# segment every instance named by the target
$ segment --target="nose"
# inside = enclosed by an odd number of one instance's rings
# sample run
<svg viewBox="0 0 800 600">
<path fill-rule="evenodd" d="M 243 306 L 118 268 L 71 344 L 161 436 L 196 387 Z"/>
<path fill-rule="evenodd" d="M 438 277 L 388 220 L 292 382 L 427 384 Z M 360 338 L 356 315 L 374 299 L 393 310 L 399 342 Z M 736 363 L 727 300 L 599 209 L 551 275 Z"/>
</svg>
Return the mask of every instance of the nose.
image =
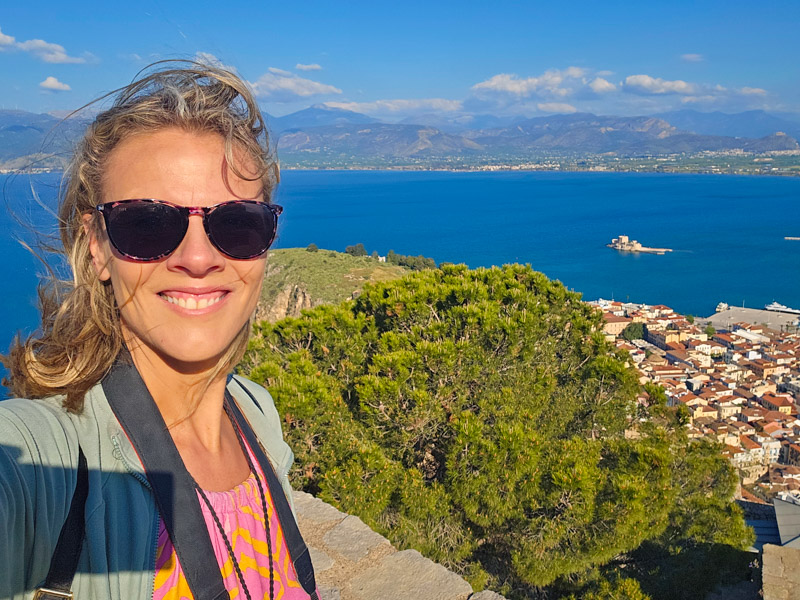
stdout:
<svg viewBox="0 0 800 600">
<path fill-rule="evenodd" d="M 181 271 L 194 277 L 202 277 L 214 271 L 224 268 L 225 258 L 210 241 L 205 231 L 201 215 L 191 215 L 189 219 L 189 224 L 186 234 L 178 247 L 167 259 L 166 266 L 171 270 Z"/>
</svg>

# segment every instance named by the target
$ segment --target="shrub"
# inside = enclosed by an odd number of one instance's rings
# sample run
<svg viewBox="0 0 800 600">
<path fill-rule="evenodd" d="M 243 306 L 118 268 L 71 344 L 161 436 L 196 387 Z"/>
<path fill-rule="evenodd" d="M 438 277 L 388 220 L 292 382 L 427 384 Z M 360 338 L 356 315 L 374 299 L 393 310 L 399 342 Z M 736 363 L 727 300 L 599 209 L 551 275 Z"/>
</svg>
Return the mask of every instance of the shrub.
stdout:
<svg viewBox="0 0 800 600">
<path fill-rule="evenodd" d="M 243 365 L 250 377 L 270 388 L 283 419 L 285 435 L 298 456 L 291 475 L 293 484 L 360 518 L 401 547 L 411 547 L 461 573 L 477 587 L 485 583 L 513 598 L 535 596 L 545 585 L 568 594 L 579 576 L 635 550 L 646 540 L 706 539 L 710 528 L 728 530 L 713 541 L 740 546 L 748 541 L 741 515 L 730 502 L 730 468 L 723 458 L 715 462 L 702 452 L 693 459 L 685 436 L 667 407 L 656 403 L 660 415 L 633 440 L 624 436 L 639 388 L 636 374 L 625 362 L 625 356 L 604 340 L 601 315 L 559 284 L 525 266 L 470 270 L 463 266 L 448 265 L 366 288 L 357 299 L 337 306 L 320 306 L 297 318 L 258 324 Z M 639 586 L 611 572 L 607 584 L 591 583 L 598 599 L 619 588 L 636 598 Z M 686 511 L 703 516 L 694 532 L 681 515 Z M 712 481 L 725 481 L 718 495 L 706 497 Z"/>
</svg>

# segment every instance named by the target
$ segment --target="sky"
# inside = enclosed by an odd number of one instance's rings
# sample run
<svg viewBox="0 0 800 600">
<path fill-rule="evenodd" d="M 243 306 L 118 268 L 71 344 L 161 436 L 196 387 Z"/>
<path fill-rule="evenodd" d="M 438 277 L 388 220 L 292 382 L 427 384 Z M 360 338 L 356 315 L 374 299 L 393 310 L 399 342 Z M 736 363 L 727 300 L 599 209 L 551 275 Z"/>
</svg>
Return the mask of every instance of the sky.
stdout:
<svg viewBox="0 0 800 600">
<path fill-rule="evenodd" d="M 129 82 L 139 70 L 157 59 L 199 59 L 231 66 L 252 85 L 264 110 L 277 117 L 317 104 L 349 109 L 392 122 L 429 113 L 456 119 L 475 115 L 528 116 L 577 112 L 631 116 L 685 109 L 732 112 L 755 109 L 800 115 L 800 64 L 797 37 L 800 26 L 800 0 L 655 1 L 491 1 L 407 0 L 403 2 L 359 1 L 182 1 L 142 0 L 124 3 L 85 1 L 73 3 L 34 0 L 7 2 L 0 13 L 0 107 L 61 115 Z"/>
</svg>

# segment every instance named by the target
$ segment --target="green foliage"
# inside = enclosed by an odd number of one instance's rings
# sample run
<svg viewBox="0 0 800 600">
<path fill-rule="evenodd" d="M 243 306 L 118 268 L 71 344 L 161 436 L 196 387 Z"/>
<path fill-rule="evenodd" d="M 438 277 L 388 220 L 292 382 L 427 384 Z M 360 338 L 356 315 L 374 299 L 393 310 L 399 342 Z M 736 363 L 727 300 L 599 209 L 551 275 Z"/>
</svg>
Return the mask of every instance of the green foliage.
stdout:
<svg viewBox="0 0 800 600">
<path fill-rule="evenodd" d="M 364 243 L 359 243 L 355 245 L 350 245 L 345 248 L 345 253 L 354 256 L 367 256 L 367 252 L 363 244 Z"/>
<path fill-rule="evenodd" d="M 644 327 L 643 323 L 639 322 L 631 322 L 623 331 L 621 335 L 623 338 L 629 341 L 644 338 Z"/>
<path fill-rule="evenodd" d="M 716 334 L 716 330 L 710 323 L 705 327 L 704 332 L 710 338 Z"/>
<path fill-rule="evenodd" d="M 368 287 L 352 302 L 309 310 L 301 318 L 258 324 L 242 366 L 251 378 L 269 387 L 284 421 L 284 432 L 298 459 L 291 474 L 293 484 L 364 520 L 400 547 L 411 547 L 463 574 L 475 587 L 491 586 L 511 598 L 533 597 L 549 585 L 552 594 L 591 593 L 593 598 L 647 598 L 627 572 L 622 576 L 609 566 L 622 555 L 635 564 L 634 551 L 648 541 L 663 547 L 709 543 L 741 545 L 744 525 L 730 502 L 730 467 L 714 460 L 711 448 L 690 445 L 663 402 L 664 424 L 645 427 L 636 440 L 624 436 L 639 388 L 636 373 L 624 363 L 626 356 L 603 339 L 601 315 L 559 284 L 525 266 L 470 270 L 463 266 L 448 265 Z"/>
<path fill-rule="evenodd" d="M 686 317 L 687 322 L 694 325 L 695 319 L 694 315 L 688 314 L 687 313 Z"/>
<path fill-rule="evenodd" d="M 434 259 L 425 257 L 421 255 L 415 257 L 395 253 L 392 249 L 387 253 L 386 262 L 388 263 L 406 267 L 412 270 L 436 269 L 437 265 Z"/>
<path fill-rule="evenodd" d="M 317 252 L 319 249 L 317 245 L 313 243 L 312 243 L 308 245 L 306 249 L 309 252 Z"/>
</svg>

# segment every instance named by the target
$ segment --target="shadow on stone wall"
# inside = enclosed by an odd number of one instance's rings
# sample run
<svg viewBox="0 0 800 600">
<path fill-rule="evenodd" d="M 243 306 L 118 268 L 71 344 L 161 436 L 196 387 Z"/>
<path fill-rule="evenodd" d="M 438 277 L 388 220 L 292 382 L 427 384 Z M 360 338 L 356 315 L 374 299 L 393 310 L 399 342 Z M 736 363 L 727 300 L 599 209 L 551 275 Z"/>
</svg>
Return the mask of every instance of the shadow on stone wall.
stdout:
<svg viewBox="0 0 800 600">
<path fill-rule="evenodd" d="M 503 596 L 491 591 L 473 592 L 471 586 L 460 576 L 424 557 L 415 550 L 398 551 L 388 540 L 373 531 L 356 516 L 348 515 L 304 492 L 294 491 L 293 496 L 300 530 L 309 548 L 322 600 L 373 600 L 377 598 L 384 600 L 504 600 Z"/>
</svg>

